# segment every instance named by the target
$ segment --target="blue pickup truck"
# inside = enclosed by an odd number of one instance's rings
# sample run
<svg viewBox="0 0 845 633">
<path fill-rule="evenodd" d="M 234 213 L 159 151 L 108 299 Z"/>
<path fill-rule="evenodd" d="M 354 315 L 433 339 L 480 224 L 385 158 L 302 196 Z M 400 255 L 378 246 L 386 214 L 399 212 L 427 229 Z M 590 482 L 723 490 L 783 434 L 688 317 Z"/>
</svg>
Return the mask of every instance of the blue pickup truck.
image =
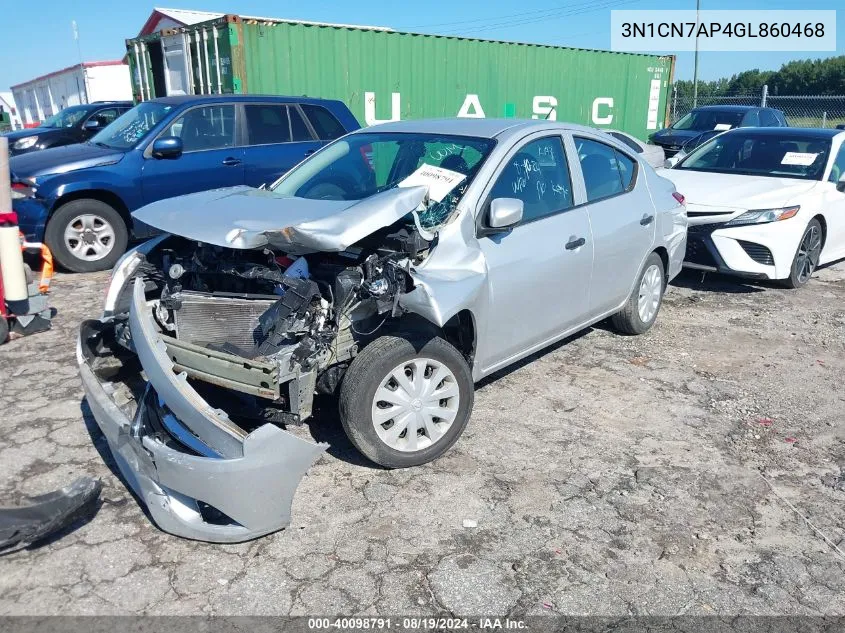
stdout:
<svg viewBox="0 0 845 633">
<path fill-rule="evenodd" d="M 165 198 L 222 187 L 270 183 L 326 143 L 361 126 L 343 102 L 331 100 L 257 95 L 171 96 L 142 102 L 115 120 L 87 142 L 11 157 L 14 210 L 18 213 L 21 229 L 29 240 L 46 242 L 60 266 L 79 273 L 111 268 L 125 250 L 130 239 L 141 239 L 154 234 L 151 228 L 132 220 L 131 212 L 147 204 Z"/>
</svg>

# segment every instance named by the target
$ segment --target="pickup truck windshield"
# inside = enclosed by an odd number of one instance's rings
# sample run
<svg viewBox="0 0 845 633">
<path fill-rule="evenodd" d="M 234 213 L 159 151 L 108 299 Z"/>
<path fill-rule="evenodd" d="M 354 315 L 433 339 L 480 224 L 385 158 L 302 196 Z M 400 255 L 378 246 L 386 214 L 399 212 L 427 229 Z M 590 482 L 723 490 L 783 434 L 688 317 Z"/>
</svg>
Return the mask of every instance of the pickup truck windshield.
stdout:
<svg viewBox="0 0 845 633">
<path fill-rule="evenodd" d="M 145 102 L 136 106 L 116 119 L 91 139 L 90 143 L 114 149 L 125 150 L 133 148 L 149 134 L 152 129 L 172 110 L 173 106 L 155 102 Z"/>
<path fill-rule="evenodd" d="M 454 209 L 495 144 L 492 139 L 413 133 L 360 133 L 347 136 L 333 143 L 295 168 L 271 186 L 271 190 L 283 195 L 313 199 L 346 200 L 360 200 L 397 186 L 414 173 L 415 184 L 430 183 L 430 194 L 434 199 L 420 215 L 421 225 L 431 227 L 442 223 Z M 443 187 L 426 178 L 437 180 L 438 175 L 445 182 L 455 182 L 454 186 L 441 198 L 434 193 Z M 421 174 L 420 169 L 431 167 L 442 170 Z"/>
</svg>

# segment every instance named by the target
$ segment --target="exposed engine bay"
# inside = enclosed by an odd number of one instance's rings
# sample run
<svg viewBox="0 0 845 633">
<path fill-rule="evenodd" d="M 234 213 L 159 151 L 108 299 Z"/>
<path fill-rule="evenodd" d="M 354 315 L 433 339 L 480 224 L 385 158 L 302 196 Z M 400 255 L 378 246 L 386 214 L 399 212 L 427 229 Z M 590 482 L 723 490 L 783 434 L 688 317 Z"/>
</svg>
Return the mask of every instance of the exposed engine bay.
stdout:
<svg viewBox="0 0 845 633">
<path fill-rule="evenodd" d="M 375 233 L 343 252 L 289 256 L 268 248 L 248 250 L 221 247 L 170 236 L 152 252 L 134 276 L 144 278 L 146 298 L 176 371 L 187 374 L 195 388 L 210 404 L 224 406 L 241 427 L 249 429 L 263 423 L 296 424 L 311 416 L 313 392 L 331 393 L 336 389 L 348 364 L 367 342 L 382 333 L 387 321 L 402 314 L 397 298 L 414 288 L 407 269 L 425 258 L 431 245 L 412 226 L 399 223 Z M 115 340 L 125 347 L 133 348 L 128 319 L 115 318 Z M 233 393 L 241 400 L 238 407 L 231 407 Z M 118 304 L 129 307 L 128 297 L 122 297 Z M 123 294 L 128 296 L 131 284 L 127 284 Z"/>
</svg>

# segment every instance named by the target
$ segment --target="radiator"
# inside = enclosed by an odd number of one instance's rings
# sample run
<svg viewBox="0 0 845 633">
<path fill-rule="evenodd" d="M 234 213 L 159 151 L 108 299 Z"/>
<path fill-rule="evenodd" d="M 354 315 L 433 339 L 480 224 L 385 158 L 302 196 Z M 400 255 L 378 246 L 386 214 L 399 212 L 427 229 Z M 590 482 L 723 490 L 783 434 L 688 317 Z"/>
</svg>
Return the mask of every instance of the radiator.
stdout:
<svg viewBox="0 0 845 633">
<path fill-rule="evenodd" d="M 181 296 L 182 303 L 180 309 L 174 311 L 177 339 L 198 345 L 230 343 L 245 351 L 254 352 L 256 347 L 254 333 L 259 323 L 260 316 L 279 299 L 271 296 L 252 299 L 187 291 L 182 291 Z"/>
</svg>

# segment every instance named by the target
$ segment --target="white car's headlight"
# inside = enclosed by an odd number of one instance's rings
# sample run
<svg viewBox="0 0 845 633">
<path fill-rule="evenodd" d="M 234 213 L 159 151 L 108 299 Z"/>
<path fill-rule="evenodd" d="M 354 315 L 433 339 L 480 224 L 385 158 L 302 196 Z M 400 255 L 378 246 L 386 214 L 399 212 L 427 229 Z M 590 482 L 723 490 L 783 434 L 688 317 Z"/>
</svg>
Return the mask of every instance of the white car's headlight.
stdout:
<svg viewBox="0 0 845 633">
<path fill-rule="evenodd" d="M 801 206 L 792 206 L 783 208 L 754 210 L 750 210 L 731 220 L 725 223 L 725 226 L 741 226 L 767 223 L 784 220 L 794 217 L 798 212 Z"/>
<path fill-rule="evenodd" d="M 18 140 L 13 144 L 13 148 L 17 150 L 21 150 L 30 148 L 36 143 L 38 139 L 38 135 L 23 138 Z"/>
</svg>

